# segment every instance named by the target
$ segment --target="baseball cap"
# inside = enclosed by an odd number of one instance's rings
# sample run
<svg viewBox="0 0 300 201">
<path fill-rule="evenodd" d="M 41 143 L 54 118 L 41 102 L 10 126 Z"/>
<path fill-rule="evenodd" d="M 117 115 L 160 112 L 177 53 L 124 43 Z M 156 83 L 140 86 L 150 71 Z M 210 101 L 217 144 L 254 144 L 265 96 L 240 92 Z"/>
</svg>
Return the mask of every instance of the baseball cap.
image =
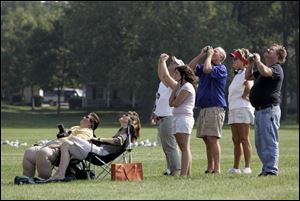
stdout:
<svg viewBox="0 0 300 201">
<path fill-rule="evenodd" d="M 183 61 L 179 59 L 178 59 L 174 56 L 172 56 L 172 61 L 173 61 L 179 65 L 182 66 L 180 65 L 185 65 Z"/>
</svg>

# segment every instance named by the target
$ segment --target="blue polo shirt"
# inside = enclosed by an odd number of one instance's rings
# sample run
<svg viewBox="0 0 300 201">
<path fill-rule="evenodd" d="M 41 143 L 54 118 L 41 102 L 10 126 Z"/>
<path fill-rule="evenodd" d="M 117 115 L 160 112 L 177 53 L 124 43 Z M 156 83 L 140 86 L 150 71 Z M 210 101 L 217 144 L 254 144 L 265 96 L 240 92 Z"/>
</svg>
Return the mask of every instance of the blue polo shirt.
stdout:
<svg viewBox="0 0 300 201">
<path fill-rule="evenodd" d="M 211 73 L 206 75 L 203 71 L 204 64 L 198 64 L 196 67 L 196 74 L 199 78 L 199 84 L 197 89 L 196 100 L 195 105 L 198 107 L 227 107 L 225 96 L 225 89 L 227 78 L 227 69 L 225 65 L 221 64 L 215 65 L 213 64 Z"/>
</svg>

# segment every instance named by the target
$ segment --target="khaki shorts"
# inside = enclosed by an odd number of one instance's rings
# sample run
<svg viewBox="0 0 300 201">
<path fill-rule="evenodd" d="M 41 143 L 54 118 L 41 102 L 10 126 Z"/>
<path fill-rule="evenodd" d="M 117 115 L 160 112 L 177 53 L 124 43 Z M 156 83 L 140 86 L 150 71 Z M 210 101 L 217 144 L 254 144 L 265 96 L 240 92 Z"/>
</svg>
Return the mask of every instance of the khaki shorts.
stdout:
<svg viewBox="0 0 300 201">
<path fill-rule="evenodd" d="M 197 121 L 197 130 L 196 137 L 200 138 L 213 136 L 219 138 L 221 138 L 222 134 L 222 128 L 224 123 L 225 117 L 225 112 L 224 108 L 220 107 L 207 107 L 209 108 L 204 108 L 200 110 L 199 115 Z"/>
</svg>

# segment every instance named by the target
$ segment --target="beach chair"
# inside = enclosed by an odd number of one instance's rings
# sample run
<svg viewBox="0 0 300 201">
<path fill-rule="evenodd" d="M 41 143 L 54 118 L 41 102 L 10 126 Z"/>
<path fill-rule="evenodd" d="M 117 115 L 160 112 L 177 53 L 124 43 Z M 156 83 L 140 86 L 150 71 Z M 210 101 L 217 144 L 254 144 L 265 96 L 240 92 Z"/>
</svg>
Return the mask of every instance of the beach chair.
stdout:
<svg viewBox="0 0 300 201">
<path fill-rule="evenodd" d="M 131 135 L 134 127 L 129 124 L 127 128 L 127 137 L 120 150 L 120 151 L 103 156 L 98 155 L 92 152 L 90 152 L 85 160 L 85 166 L 87 167 L 87 171 L 90 172 L 94 172 L 96 175 L 96 179 L 100 179 L 102 180 L 109 174 L 111 174 L 111 164 L 114 162 L 130 163 L 132 162 L 132 156 Z M 100 168 L 100 169 L 99 173 L 96 172 L 96 168 Z M 93 170 L 91 170 L 91 165 L 93 165 Z M 112 146 L 117 146 L 115 145 L 109 145 Z M 93 145 L 91 146 L 95 146 L 97 145 Z"/>
</svg>

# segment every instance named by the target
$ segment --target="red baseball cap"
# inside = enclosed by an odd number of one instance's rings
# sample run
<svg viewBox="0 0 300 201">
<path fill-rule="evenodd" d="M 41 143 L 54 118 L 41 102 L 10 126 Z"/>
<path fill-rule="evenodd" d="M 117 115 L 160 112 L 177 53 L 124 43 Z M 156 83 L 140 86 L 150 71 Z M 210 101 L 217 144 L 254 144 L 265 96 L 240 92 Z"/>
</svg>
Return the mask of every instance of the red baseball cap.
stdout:
<svg viewBox="0 0 300 201">
<path fill-rule="evenodd" d="M 231 57 L 240 59 L 243 63 L 244 65 L 248 64 L 248 60 L 242 57 L 241 53 L 239 52 L 241 51 L 235 51 L 229 54 L 230 58 Z"/>
</svg>

